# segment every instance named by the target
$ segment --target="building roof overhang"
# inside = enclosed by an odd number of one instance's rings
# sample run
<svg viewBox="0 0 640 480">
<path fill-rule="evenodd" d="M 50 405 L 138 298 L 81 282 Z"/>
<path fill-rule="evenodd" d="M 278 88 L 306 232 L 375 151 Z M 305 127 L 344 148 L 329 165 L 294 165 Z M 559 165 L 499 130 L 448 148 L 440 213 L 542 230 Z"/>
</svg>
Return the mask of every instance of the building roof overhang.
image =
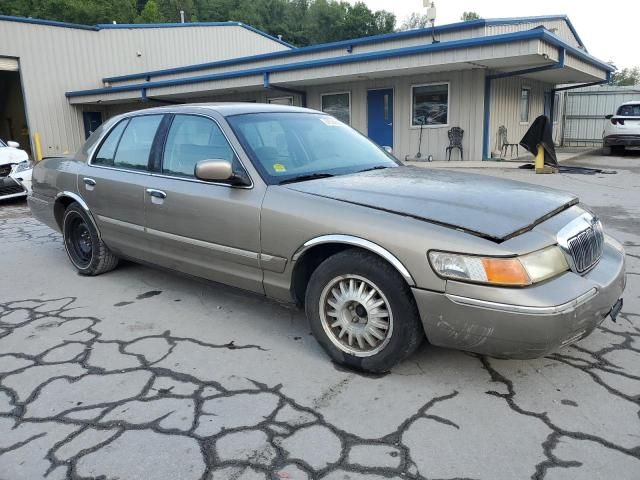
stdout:
<svg viewBox="0 0 640 480">
<path fill-rule="evenodd" d="M 543 68 L 522 75 L 535 79 L 557 84 L 601 81 L 607 79 L 612 66 L 593 57 L 583 50 L 574 47 L 544 28 L 535 28 L 527 31 L 418 45 L 322 58 L 300 59 L 290 62 L 257 62 L 258 66 L 248 65 L 234 69 L 227 67 L 211 73 L 189 76 L 176 75 L 172 78 L 131 83 L 81 91 L 72 91 L 65 93 L 72 103 L 88 103 L 118 101 L 149 95 L 193 97 L 214 92 L 238 91 L 276 84 L 299 87 L 309 85 L 366 78 L 376 78 L 426 73 L 436 71 L 480 68 L 493 72 L 557 66 L 562 51 L 566 57 L 561 68 Z M 447 55 L 456 50 L 456 55 Z"/>
</svg>

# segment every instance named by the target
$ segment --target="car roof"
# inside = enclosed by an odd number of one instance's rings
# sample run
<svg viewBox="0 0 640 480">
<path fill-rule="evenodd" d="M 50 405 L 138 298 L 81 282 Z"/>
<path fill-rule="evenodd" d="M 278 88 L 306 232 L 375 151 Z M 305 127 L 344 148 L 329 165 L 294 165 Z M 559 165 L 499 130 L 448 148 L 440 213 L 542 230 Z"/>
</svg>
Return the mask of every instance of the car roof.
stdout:
<svg viewBox="0 0 640 480">
<path fill-rule="evenodd" d="M 640 105 L 640 101 L 629 101 L 621 104 L 620 106 L 631 105 Z"/>
<path fill-rule="evenodd" d="M 288 113 L 323 113 L 315 110 L 300 107 L 262 103 L 222 102 L 220 103 L 196 103 L 158 107 L 128 112 L 125 116 L 132 116 L 138 114 L 165 113 L 172 112 L 206 110 L 214 111 L 224 116 L 229 116 L 253 113 L 271 113 L 275 112 Z"/>
</svg>

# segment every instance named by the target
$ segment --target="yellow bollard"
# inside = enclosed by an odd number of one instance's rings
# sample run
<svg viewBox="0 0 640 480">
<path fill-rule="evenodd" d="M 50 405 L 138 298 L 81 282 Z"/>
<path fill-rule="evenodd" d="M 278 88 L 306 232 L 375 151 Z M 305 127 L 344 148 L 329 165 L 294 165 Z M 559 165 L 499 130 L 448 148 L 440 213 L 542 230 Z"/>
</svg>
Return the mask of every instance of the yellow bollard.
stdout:
<svg viewBox="0 0 640 480">
<path fill-rule="evenodd" d="M 556 173 L 557 170 L 553 167 L 544 165 L 545 152 L 543 147 L 540 143 L 538 146 L 537 154 L 535 158 L 535 173 L 540 174 L 547 174 Z"/>
<path fill-rule="evenodd" d="M 35 155 L 35 159 L 37 162 L 41 161 L 43 157 L 42 152 L 41 140 L 40 135 L 37 131 L 34 135 Z"/>
</svg>

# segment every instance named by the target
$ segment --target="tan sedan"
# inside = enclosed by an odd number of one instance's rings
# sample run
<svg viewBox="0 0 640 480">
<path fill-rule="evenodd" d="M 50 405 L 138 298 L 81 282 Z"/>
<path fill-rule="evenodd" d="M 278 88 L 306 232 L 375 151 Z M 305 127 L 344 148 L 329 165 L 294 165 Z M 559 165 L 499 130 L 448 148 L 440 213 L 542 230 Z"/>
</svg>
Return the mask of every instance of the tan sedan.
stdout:
<svg viewBox="0 0 640 480">
<path fill-rule="evenodd" d="M 129 258 L 219 282 L 304 306 L 314 335 L 333 359 L 354 368 L 375 372 L 386 371 L 413 352 L 427 336 L 429 343 L 503 357 L 529 358 L 542 355 L 587 335 L 608 316 L 617 316 L 625 283 L 623 248 L 605 233 L 599 219 L 570 194 L 526 184 L 464 173 L 406 167 L 362 135 L 328 115 L 302 108 L 252 104 L 184 105 L 146 110 L 114 117 L 100 127 L 73 158 L 53 158 L 40 162 L 33 171 L 33 194 L 28 198 L 34 217 L 63 232 L 65 248 L 72 263 L 81 274 L 98 275 L 116 267 L 120 258 Z"/>
</svg>

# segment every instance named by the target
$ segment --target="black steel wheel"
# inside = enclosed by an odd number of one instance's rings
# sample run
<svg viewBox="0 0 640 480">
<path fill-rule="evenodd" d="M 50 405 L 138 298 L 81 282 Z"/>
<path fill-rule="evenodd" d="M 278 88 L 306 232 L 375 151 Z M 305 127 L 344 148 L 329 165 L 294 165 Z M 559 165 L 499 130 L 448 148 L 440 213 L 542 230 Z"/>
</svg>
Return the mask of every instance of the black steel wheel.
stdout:
<svg viewBox="0 0 640 480">
<path fill-rule="evenodd" d="M 73 203 L 65 210 L 62 227 L 65 249 L 71 262 L 82 275 L 98 275 L 111 270 L 117 266 L 118 257 L 111 252 L 101 239 L 88 213 L 78 203 Z"/>
</svg>

